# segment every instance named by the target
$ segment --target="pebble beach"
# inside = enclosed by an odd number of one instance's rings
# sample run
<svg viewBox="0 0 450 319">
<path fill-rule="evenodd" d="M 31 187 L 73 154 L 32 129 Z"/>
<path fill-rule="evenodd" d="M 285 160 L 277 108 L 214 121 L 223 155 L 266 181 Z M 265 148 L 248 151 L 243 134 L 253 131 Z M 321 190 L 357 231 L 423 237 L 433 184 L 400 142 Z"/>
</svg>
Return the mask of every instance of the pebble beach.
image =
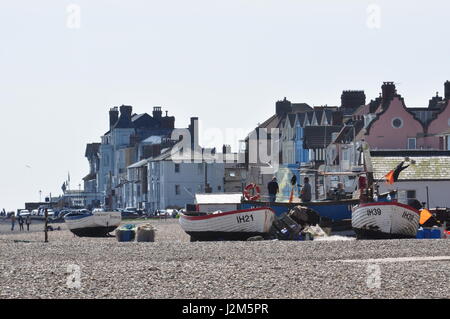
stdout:
<svg viewBox="0 0 450 319">
<path fill-rule="evenodd" d="M 0 298 L 170 298 L 192 299 L 199 298 L 410 298 L 450 298 L 450 240 L 403 240 L 367 241 L 335 237 L 328 240 L 304 241 L 191 242 L 180 227 L 176 219 L 143 221 L 152 224 L 156 231 L 155 242 L 146 243 L 130 242 L 117 242 L 116 237 L 102 238 L 76 238 L 62 223 L 53 225 L 62 229 L 48 232 L 50 242 L 44 243 L 43 223 L 37 222 L 32 223 L 30 232 L 15 230 L 11 233 L 9 221 L 0 222 Z M 75 268 L 79 270 L 79 287 L 72 287 L 69 282 Z"/>
</svg>

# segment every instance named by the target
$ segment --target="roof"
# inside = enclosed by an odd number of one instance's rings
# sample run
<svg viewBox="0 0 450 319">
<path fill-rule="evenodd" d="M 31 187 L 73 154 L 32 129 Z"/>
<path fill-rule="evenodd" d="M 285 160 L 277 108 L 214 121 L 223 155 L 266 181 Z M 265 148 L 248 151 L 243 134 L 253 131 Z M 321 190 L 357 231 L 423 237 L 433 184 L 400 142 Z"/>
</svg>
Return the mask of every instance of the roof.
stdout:
<svg viewBox="0 0 450 319">
<path fill-rule="evenodd" d="M 217 193 L 213 194 L 196 194 L 195 196 L 195 200 L 196 204 L 239 204 L 241 201 L 242 193 Z"/>
<path fill-rule="evenodd" d="M 332 134 L 340 131 L 342 126 L 306 126 L 304 129 L 304 149 L 311 149 L 326 148 L 331 142 Z"/>
<path fill-rule="evenodd" d="M 151 144 L 161 144 L 162 142 L 162 136 L 158 136 L 152 135 L 143 140 L 142 143 Z"/>
<path fill-rule="evenodd" d="M 297 116 L 297 120 L 301 127 L 304 127 L 305 117 L 306 117 L 306 113 L 298 113 Z"/>
<path fill-rule="evenodd" d="M 434 109 L 418 108 L 408 108 L 409 111 L 414 114 L 417 119 L 424 125 L 426 125 L 434 118 L 434 114 L 438 113 L 440 112 L 439 108 L 438 110 Z"/>
<path fill-rule="evenodd" d="M 260 128 L 265 128 L 269 129 L 274 128 L 278 128 L 282 120 L 282 117 L 276 114 L 272 116 L 264 122 L 257 127 Z"/>
<path fill-rule="evenodd" d="M 287 115 L 287 116 L 289 120 L 291 128 L 292 127 L 294 127 L 296 118 L 296 114 L 292 113 L 290 114 Z"/>
<path fill-rule="evenodd" d="M 138 168 L 144 166 L 148 163 L 149 160 L 148 159 L 144 159 L 144 160 L 139 161 L 127 167 L 127 168 L 131 169 L 134 168 Z"/>
<path fill-rule="evenodd" d="M 447 168 L 450 167 L 450 151 L 430 151 L 416 150 L 414 151 L 371 151 L 371 157 L 375 180 L 376 179 L 383 179 L 386 174 L 391 170 L 395 169 L 400 162 L 405 161 L 405 165 L 411 164 L 409 167 L 401 172 L 399 176 L 399 181 L 413 181 L 436 180 L 450 180 L 450 170 Z M 411 165 L 412 159 L 415 163 Z"/>
<path fill-rule="evenodd" d="M 314 110 L 313 109 L 313 108 L 306 103 L 293 103 L 291 104 L 292 108 L 292 112 L 295 113 L 301 113 Z"/>
<path fill-rule="evenodd" d="M 346 124 L 341 130 L 335 141 L 332 142 L 339 143 L 346 143 L 350 141 L 356 140 L 356 137 L 360 131 L 364 128 L 364 121 L 362 120 L 357 120 L 355 121 L 351 120 L 346 123 Z"/>
<path fill-rule="evenodd" d="M 83 181 L 89 181 L 94 180 L 96 179 L 96 175 L 95 173 L 91 173 L 87 175 L 83 178 Z"/>
<path fill-rule="evenodd" d="M 166 149 L 163 153 L 158 156 L 157 157 L 148 159 L 148 161 L 173 161 L 175 160 L 183 162 L 188 162 L 197 161 L 200 163 L 204 162 L 209 160 L 214 161 L 214 158 L 208 158 L 208 154 L 203 154 L 200 152 L 192 152 L 190 157 L 176 156 L 179 154 L 176 150 L 176 148 L 174 151 L 175 146 L 179 144 L 180 143 L 178 143 L 173 146 L 169 148 Z M 175 158 L 172 158 L 172 152 L 175 156 Z"/>
<path fill-rule="evenodd" d="M 100 151 L 99 150 L 101 143 L 90 143 L 86 145 L 85 157 L 88 157 L 96 154 Z"/>
</svg>

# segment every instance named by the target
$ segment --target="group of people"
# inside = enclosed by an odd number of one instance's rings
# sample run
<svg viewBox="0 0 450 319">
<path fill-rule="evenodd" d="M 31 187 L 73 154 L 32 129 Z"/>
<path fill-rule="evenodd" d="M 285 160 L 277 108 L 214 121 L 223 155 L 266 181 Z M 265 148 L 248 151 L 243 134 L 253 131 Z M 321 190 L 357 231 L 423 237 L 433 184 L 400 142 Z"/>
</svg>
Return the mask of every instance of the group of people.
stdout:
<svg viewBox="0 0 450 319">
<path fill-rule="evenodd" d="M 27 227 L 27 231 L 31 230 L 30 229 L 31 221 L 31 217 L 32 216 L 28 215 L 24 218 L 24 217 L 20 215 L 17 218 L 13 213 L 11 216 L 11 231 L 14 231 L 16 220 L 19 225 L 19 229 L 20 231 L 24 231 L 24 225 L 25 223 Z"/>
<path fill-rule="evenodd" d="M 304 185 L 301 187 L 300 196 L 299 196 L 303 203 L 304 202 L 310 202 L 312 199 L 311 185 L 309 183 L 309 178 L 305 176 L 304 181 Z M 269 198 L 270 202 L 274 202 L 276 201 L 276 197 L 279 191 L 279 185 L 278 185 L 276 177 L 274 176 L 270 182 L 268 184 L 268 188 Z"/>
</svg>

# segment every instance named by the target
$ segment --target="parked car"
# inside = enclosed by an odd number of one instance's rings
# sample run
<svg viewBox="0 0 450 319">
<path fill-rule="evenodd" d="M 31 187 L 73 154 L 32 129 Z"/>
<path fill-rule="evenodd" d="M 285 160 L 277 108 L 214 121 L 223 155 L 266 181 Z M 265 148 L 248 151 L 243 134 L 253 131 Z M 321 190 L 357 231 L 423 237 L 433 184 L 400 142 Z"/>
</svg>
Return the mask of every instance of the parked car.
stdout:
<svg viewBox="0 0 450 319">
<path fill-rule="evenodd" d="M 64 218 L 64 216 L 65 216 L 71 212 L 70 210 L 61 210 L 58 215 L 58 218 Z"/>
<path fill-rule="evenodd" d="M 31 215 L 34 216 L 38 216 L 39 211 L 36 209 L 35 209 L 31 211 Z"/>
<path fill-rule="evenodd" d="M 122 209 L 121 214 L 122 218 L 125 219 L 131 219 L 138 218 L 140 217 L 138 213 L 133 211 L 123 210 Z"/>
<path fill-rule="evenodd" d="M 175 218 L 178 214 L 178 210 L 174 209 L 167 209 L 166 212 L 167 212 L 167 216 L 170 217 Z"/>
<path fill-rule="evenodd" d="M 157 216 L 162 217 L 169 217 L 171 216 L 171 212 L 170 212 L 167 210 L 159 210 L 156 212 Z"/>
<path fill-rule="evenodd" d="M 18 215 L 19 216 L 28 216 L 32 214 L 28 211 L 30 210 L 21 210 Z"/>
</svg>

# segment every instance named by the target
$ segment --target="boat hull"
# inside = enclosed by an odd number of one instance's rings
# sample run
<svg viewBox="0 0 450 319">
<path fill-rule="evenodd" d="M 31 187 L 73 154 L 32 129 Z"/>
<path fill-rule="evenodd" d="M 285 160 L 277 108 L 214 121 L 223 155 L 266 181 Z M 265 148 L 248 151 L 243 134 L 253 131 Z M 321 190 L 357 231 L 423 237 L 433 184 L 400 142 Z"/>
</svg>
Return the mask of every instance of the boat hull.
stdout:
<svg viewBox="0 0 450 319">
<path fill-rule="evenodd" d="M 92 214 L 70 216 L 65 218 L 65 222 L 69 230 L 76 235 L 80 237 L 104 237 L 106 236 L 120 225 L 121 221 L 121 212 L 96 212 Z"/>
<path fill-rule="evenodd" d="M 245 240 L 251 237 L 259 235 L 265 237 L 269 234 L 272 224 L 275 218 L 275 213 L 269 208 L 257 208 L 253 209 L 241 210 L 201 216 L 192 216 L 181 214 L 179 221 L 182 228 L 186 233 L 190 235 L 192 240 Z"/>
<path fill-rule="evenodd" d="M 394 202 L 377 202 L 358 205 L 354 208 L 352 216 L 352 227 L 359 239 L 388 239 L 411 238 L 415 238 L 419 225 L 420 213 L 415 209 L 407 205 Z"/>
<path fill-rule="evenodd" d="M 346 200 L 334 201 L 315 201 L 303 203 L 293 203 L 275 202 L 271 203 L 267 202 L 250 201 L 246 201 L 241 203 L 240 208 L 245 209 L 253 208 L 258 207 L 270 207 L 275 213 L 278 217 L 288 212 L 295 207 L 299 205 L 307 207 L 312 209 L 318 213 L 322 217 L 330 218 L 334 221 L 350 220 L 352 215 L 352 206 L 359 204 L 359 199 L 344 199 Z"/>
</svg>

